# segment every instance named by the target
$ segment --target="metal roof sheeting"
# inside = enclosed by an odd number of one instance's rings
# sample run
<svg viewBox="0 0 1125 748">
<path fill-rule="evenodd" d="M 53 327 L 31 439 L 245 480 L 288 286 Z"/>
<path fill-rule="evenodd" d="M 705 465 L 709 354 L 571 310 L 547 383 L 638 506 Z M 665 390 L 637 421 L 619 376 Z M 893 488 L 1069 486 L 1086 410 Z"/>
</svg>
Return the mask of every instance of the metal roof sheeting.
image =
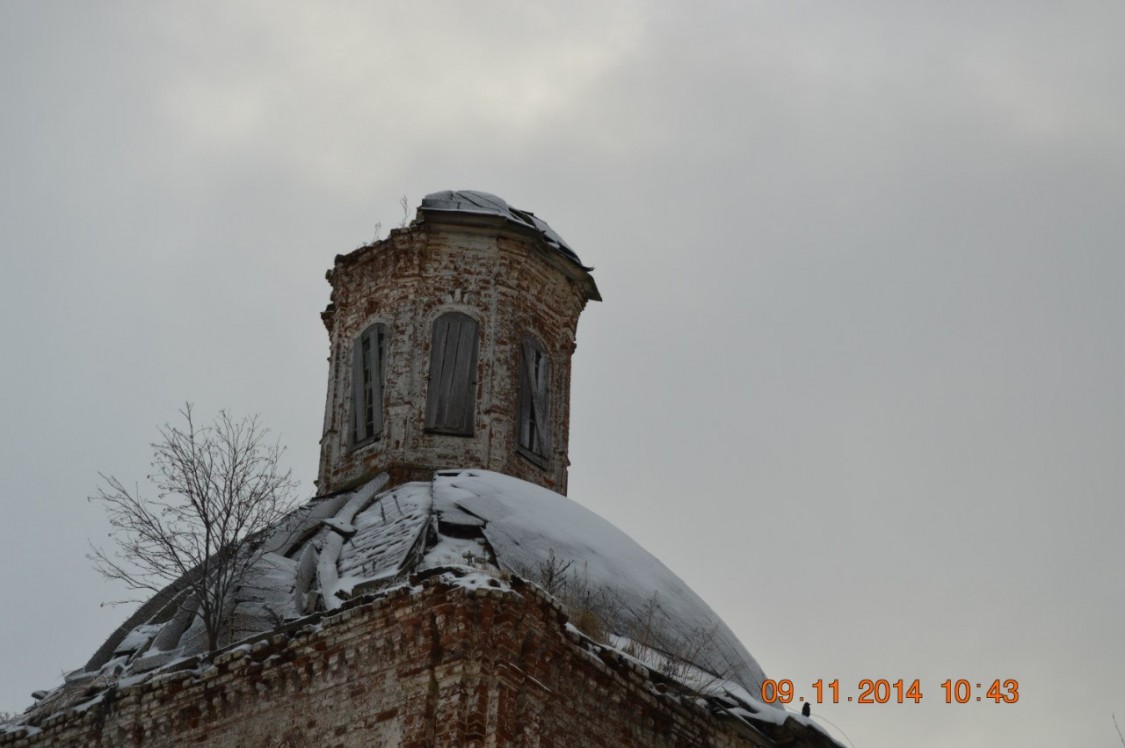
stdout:
<svg viewBox="0 0 1125 748">
<path fill-rule="evenodd" d="M 547 223 L 530 212 L 514 208 L 501 198 L 490 193 L 472 190 L 445 190 L 425 195 L 420 206 L 422 210 L 498 215 L 516 224 L 537 231 L 544 242 L 587 271 L 593 269 L 582 264 L 578 256 L 562 238 Z"/>
</svg>

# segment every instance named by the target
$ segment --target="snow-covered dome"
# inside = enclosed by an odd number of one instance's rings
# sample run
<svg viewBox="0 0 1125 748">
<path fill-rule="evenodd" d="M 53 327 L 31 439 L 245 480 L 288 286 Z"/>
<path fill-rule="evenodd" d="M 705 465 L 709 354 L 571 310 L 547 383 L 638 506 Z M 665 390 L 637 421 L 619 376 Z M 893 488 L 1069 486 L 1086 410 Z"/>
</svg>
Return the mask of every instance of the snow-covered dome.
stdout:
<svg viewBox="0 0 1125 748">
<path fill-rule="evenodd" d="M 677 576 L 623 532 L 576 502 L 536 485 L 483 469 L 439 471 L 430 482 L 409 482 L 388 489 L 385 473 L 349 492 L 313 499 L 280 523 L 266 543 L 267 552 L 240 589 L 229 643 L 267 632 L 293 620 L 340 608 L 346 601 L 410 583 L 411 577 L 439 572 L 490 577 L 502 585 L 512 574 L 540 585 L 563 602 L 573 623 L 587 634 L 693 686 L 722 683 L 740 693 L 758 694 L 764 677 L 761 668 L 717 615 Z M 141 675 L 205 653 L 207 639 L 186 590 L 173 585 L 141 608 L 109 638 L 82 670 L 67 675 L 66 684 L 40 705 L 53 711 L 98 687 Z"/>
</svg>

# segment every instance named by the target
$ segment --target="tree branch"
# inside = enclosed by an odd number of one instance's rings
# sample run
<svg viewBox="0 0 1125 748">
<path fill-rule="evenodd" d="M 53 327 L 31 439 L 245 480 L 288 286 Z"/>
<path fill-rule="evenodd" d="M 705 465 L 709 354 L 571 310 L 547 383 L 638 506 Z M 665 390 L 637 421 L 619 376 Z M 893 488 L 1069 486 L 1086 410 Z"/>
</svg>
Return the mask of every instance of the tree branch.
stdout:
<svg viewBox="0 0 1125 748">
<path fill-rule="evenodd" d="M 180 412 L 186 424 L 182 429 L 168 424 L 159 429 L 161 440 L 153 444 L 152 474 L 148 478 L 157 491 L 154 499 L 145 498 L 136 487 L 130 491 L 116 476 L 100 474 L 102 484 L 90 499 L 103 503 L 112 529 L 113 553 L 92 545 L 88 557 L 103 576 L 122 582 L 131 589 L 159 592 L 170 583 L 182 579 L 197 602 L 196 613 L 202 620 L 211 650 L 217 647 L 224 628 L 228 630 L 237 604 L 235 593 L 266 549 L 259 543 L 246 542 L 279 521 L 292 505 L 295 486 L 291 471 L 282 471 L 278 465 L 284 450 L 279 443 L 266 444 L 267 431 L 254 415 L 236 421 L 224 410 L 207 426 L 197 427 L 190 402 Z"/>
</svg>

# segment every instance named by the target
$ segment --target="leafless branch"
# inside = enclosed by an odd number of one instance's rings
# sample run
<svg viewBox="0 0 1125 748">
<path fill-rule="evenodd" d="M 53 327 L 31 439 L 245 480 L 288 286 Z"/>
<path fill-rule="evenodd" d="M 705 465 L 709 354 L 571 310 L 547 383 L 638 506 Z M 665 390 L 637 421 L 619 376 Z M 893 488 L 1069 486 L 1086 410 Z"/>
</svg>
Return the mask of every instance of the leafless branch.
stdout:
<svg viewBox="0 0 1125 748">
<path fill-rule="evenodd" d="M 152 444 L 154 454 L 150 479 L 156 495 L 147 499 L 135 485 L 131 490 L 113 475 L 101 475 L 102 483 L 92 498 L 106 507 L 114 546 L 111 552 L 92 546 L 89 557 L 97 570 L 109 579 L 120 580 L 133 590 L 158 593 L 175 580 L 183 580 L 198 604 L 197 613 L 206 631 L 209 649 L 215 649 L 234 612 L 234 592 L 264 552 L 259 535 L 282 517 L 292 503 L 295 485 L 290 471 L 281 472 L 279 464 L 285 448 L 267 441 L 269 430 L 261 426 L 256 415 L 236 421 L 224 410 L 209 426 L 196 426 L 190 402 L 181 412 L 186 425 L 179 427 L 167 424 L 159 430 L 161 440 Z"/>
</svg>

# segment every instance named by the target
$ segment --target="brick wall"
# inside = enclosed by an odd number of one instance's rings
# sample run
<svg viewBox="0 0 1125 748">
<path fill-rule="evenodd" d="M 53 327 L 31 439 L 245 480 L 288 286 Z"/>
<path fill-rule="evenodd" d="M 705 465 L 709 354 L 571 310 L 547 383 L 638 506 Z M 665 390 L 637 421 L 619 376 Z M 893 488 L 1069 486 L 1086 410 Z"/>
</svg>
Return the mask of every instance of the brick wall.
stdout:
<svg viewBox="0 0 1125 748">
<path fill-rule="evenodd" d="M 598 650 L 564 625 L 565 616 L 553 601 L 537 589 L 514 579 L 512 588 L 467 588 L 441 576 L 372 600 L 359 601 L 338 612 L 302 622 L 299 627 L 226 652 L 194 669 L 158 674 L 136 684 L 121 687 L 91 705 L 45 719 L 38 734 L 0 733 L 0 746 L 7 748 L 56 745 L 93 747 L 204 744 L 211 746 L 404 746 L 558 746 L 682 748 L 689 746 L 724 748 L 772 745 L 754 729 L 731 718 L 712 715 L 694 700 L 652 679 L 648 671 L 613 653 Z"/>
</svg>

